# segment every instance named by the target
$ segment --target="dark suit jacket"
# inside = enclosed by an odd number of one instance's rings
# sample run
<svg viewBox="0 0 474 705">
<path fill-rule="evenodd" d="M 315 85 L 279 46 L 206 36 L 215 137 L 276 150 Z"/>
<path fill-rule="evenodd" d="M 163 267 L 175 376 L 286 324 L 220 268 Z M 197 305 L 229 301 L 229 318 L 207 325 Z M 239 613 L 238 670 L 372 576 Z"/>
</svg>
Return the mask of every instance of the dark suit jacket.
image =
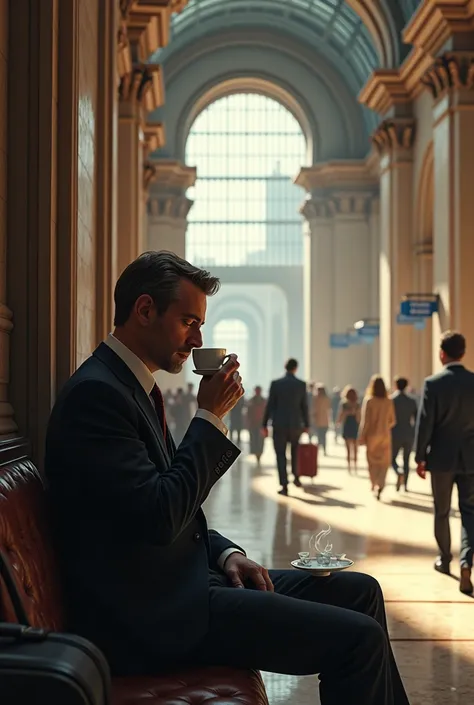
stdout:
<svg viewBox="0 0 474 705">
<path fill-rule="evenodd" d="M 291 430 L 295 429 L 308 428 L 309 424 L 308 404 L 306 386 L 305 382 L 299 379 L 292 374 L 288 373 L 285 376 L 271 383 L 267 405 L 263 421 L 263 426 L 266 427 L 270 419 L 274 428 L 279 429 L 287 429 Z"/>
<path fill-rule="evenodd" d="M 213 486 L 241 453 L 212 423 L 194 418 L 177 452 L 169 433 L 166 444 L 151 400 L 128 367 L 107 345 L 101 344 L 65 385 L 52 412 L 47 434 L 45 467 L 53 513 L 54 529 L 70 612 L 70 629 L 90 639 L 103 650 L 116 674 L 160 670 L 197 644 L 208 629 L 209 569 L 217 569 L 217 560 L 222 551 L 234 544 L 216 532 L 209 531 L 201 507 Z"/>
<path fill-rule="evenodd" d="M 474 374 L 458 364 L 446 368 L 441 372 L 425 380 L 416 429 L 416 462 L 426 462 L 427 469 L 431 471 L 474 472 Z"/>
<path fill-rule="evenodd" d="M 418 410 L 418 406 L 415 399 L 404 392 L 397 391 L 391 397 L 394 404 L 396 419 L 396 424 L 392 429 L 392 438 L 395 443 L 409 443 L 413 444 L 415 433 L 415 424 Z"/>
</svg>

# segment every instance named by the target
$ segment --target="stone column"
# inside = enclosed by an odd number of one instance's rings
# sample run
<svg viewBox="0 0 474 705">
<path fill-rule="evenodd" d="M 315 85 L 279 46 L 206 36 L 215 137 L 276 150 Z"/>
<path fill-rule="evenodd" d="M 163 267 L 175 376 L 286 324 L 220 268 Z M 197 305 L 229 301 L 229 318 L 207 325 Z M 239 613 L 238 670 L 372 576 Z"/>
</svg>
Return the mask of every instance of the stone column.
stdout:
<svg viewBox="0 0 474 705">
<path fill-rule="evenodd" d="M 153 167 L 153 173 L 150 177 L 148 190 L 147 213 L 147 245 L 150 250 L 171 250 L 183 258 L 186 254 L 186 242 L 187 216 L 194 202 L 185 195 L 187 189 L 194 185 L 196 178 L 196 168 L 186 166 L 176 160 L 162 160 L 148 163 Z"/>
<path fill-rule="evenodd" d="M 301 213 L 305 217 L 304 272 L 304 318 L 305 344 L 305 368 L 309 380 L 323 383 L 334 386 L 333 355 L 329 345 L 330 334 L 336 332 L 333 328 L 333 308 L 334 304 L 333 291 L 334 261 L 333 218 L 329 203 L 323 199 L 309 198 L 302 204 Z"/>
<path fill-rule="evenodd" d="M 143 228 L 143 169 L 144 157 L 147 153 L 146 124 L 146 113 L 162 102 L 162 88 L 160 66 L 141 64 L 133 66 L 129 73 L 124 74 L 121 78 L 119 92 L 118 161 L 118 207 L 117 230 L 117 270 L 119 274 L 134 259 L 144 250 L 146 237 Z"/>
<path fill-rule="evenodd" d="M 396 118 L 382 122 L 372 138 L 380 158 L 380 358 L 380 371 L 388 385 L 392 384 L 394 376 L 401 375 L 411 378 L 413 374 L 413 337 L 415 332 L 411 326 L 397 325 L 396 318 L 399 311 L 401 298 L 413 290 L 412 255 L 412 239 L 413 163 L 414 120 L 410 118 Z"/>
<path fill-rule="evenodd" d="M 174 252 L 182 258 L 186 258 L 186 244 L 187 216 L 194 202 L 185 196 L 187 189 L 196 183 L 196 168 L 186 166 L 175 160 L 158 160 L 147 164 L 148 175 L 147 226 L 147 248 L 151 250 L 166 250 Z M 186 383 L 185 370 L 175 376 L 164 373 L 157 373 L 157 382 L 163 390 L 169 389 L 175 390 L 179 387 L 184 387 Z M 188 365 L 192 364 L 191 360 Z"/>
<path fill-rule="evenodd" d="M 438 351 L 440 333 L 447 329 L 459 329 L 468 339 L 466 365 L 474 367 L 474 317 L 472 313 L 472 302 L 474 298 L 474 278 L 472 268 L 474 257 L 473 225 L 474 221 L 474 201 L 472 185 L 474 172 L 474 51 L 462 52 L 452 51 L 438 58 L 425 76 L 424 82 L 430 90 L 434 99 L 433 117 L 434 161 L 434 221 L 433 244 L 433 280 L 434 292 L 440 295 L 440 311 L 433 321 L 433 369 L 439 368 Z M 474 36 L 471 32 L 471 44 L 474 50 Z"/>
<path fill-rule="evenodd" d="M 332 294 L 334 302 L 333 332 L 343 332 L 352 327 L 356 321 L 379 317 L 371 311 L 372 262 L 370 220 L 370 207 L 373 193 L 349 190 L 337 190 L 333 196 L 334 218 L 334 255 L 332 271 Z M 334 384 L 340 385 L 351 384 L 361 392 L 366 388 L 368 380 L 372 372 L 372 347 L 374 343 L 352 346 L 345 350 L 333 351 Z"/>
<path fill-rule="evenodd" d="M 424 379 L 432 373 L 433 367 L 432 340 L 433 336 L 432 329 L 432 323 L 433 319 L 427 319 L 425 329 L 421 331 L 414 331 L 415 343 L 414 355 L 415 365 L 413 377 L 411 381 L 415 389 L 420 390 Z M 433 249 L 431 240 L 429 241 L 422 241 L 415 244 L 414 252 L 415 264 L 415 282 L 417 291 L 425 292 L 429 292 L 433 291 Z"/>
</svg>

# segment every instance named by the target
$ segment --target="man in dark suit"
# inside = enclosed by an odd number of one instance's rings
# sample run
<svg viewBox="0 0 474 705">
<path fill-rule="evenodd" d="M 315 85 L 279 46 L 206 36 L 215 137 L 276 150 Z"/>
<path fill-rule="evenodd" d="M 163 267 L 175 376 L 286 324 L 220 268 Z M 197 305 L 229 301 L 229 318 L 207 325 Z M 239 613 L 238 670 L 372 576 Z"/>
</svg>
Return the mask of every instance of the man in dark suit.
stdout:
<svg viewBox="0 0 474 705">
<path fill-rule="evenodd" d="M 392 465 L 394 470 L 397 475 L 397 484 L 396 488 L 398 492 L 403 482 L 406 492 L 409 472 L 410 455 L 413 449 L 416 422 L 418 407 L 414 398 L 407 393 L 408 384 L 408 380 L 402 377 L 395 378 L 395 383 L 397 390 L 391 397 L 394 404 L 396 420 L 396 424 L 392 429 Z M 403 474 L 400 474 L 397 459 L 400 449 L 403 453 Z"/>
<path fill-rule="evenodd" d="M 296 377 L 298 362 L 291 357 L 285 365 L 286 372 L 285 376 L 271 383 L 268 399 L 263 421 L 263 434 L 268 435 L 267 427 L 270 420 L 272 421 L 273 431 L 273 439 L 281 488 L 278 493 L 288 496 L 288 482 L 286 448 L 289 443 L 291 447 L 291 463 L 294 482 L 297 487 L 301 486 L 298 474 L 298 444 L 302 432 L 309 432 L 308 396 L 305 382 Z"/>
<path fill-rule="evenodd" d="M 460 590 L 468 595 L 474 591 L 471 580 L 472 550 L 474 543 L 474 374 L 466 369 L 462 364 L 466 346 L 465 338 L 459 333 L 449 331 L 442 336 L 440 348 L 440 357 L 444 370 L 425 380 L 416 429 L 416 451 L 417 473 L 424 479 L 430 471 L 435 513 L 435 536 L 440 553 L 435 563 L 435 570 L 449 575 L 452 557 L 449 519 L 453 486 L 457 484 L 462 525 L 461 550 L 460 559 L 461 571 Z"/>
<path fill-rule="evenodd" d="M 145 252 L 122 273 L 115 288 L 115 330 L 68 381 L 53 409 L 47 435 L 46 470 L 63 578 L 70 616 L 69 628 L 97 643 L 117 674 L 155 673 L 184 665 L 223 665 L 298 674 L 321 673 L 321 702 L 325 705 L 407 705 L 407 699 L 392 653 L 387 633 L 383 596 L 377 582 L 368 575 L 347 572 L 316 580 L 296 570 L 267 570 L 247 557 L 233 542 L 208 528 L 201 506 L 212 488 L 238 458 L 239 450 L 229 441 L 222 419 L 244 394 L 235 354 L 218 373 L 201 381 L 197 398 L 198 409 L 179 447 L 175 447 L 164 414 L 161 394 L 152 375 L 158 370 L 178 373 L 194 347 L 202 346 L 201 330 L 205 317 L 207 296 L 217 292 L 219 281 L 171 253 Z"/>
</svg>

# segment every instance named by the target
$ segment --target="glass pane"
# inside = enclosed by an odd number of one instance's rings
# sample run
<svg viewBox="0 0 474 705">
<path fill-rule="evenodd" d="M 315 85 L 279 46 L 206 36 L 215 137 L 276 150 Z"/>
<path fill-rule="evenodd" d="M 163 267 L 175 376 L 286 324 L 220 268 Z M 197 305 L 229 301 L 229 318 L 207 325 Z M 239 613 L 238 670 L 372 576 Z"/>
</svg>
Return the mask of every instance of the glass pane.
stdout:
<svg viewBox="0 0 474 705">
<path fill-rule="evenodd" d="M 292 178 L 305 163 L 306 147 L 304 136 L 296 119 L 279 103 L 258 94 L 237 94 L 222 98 L 209 106 L 198 116 L 190 132 L 187 145 L 186 161 L 197 166 L 198 179 L 193 190 L 194 207 L 190 210 L 187 237 L 187 256 L 195 263 L 202 266 L 266 266 L 303 265 L 303 229 L 299 208 L 305 194 L 292 183 Z"/>
</svg>

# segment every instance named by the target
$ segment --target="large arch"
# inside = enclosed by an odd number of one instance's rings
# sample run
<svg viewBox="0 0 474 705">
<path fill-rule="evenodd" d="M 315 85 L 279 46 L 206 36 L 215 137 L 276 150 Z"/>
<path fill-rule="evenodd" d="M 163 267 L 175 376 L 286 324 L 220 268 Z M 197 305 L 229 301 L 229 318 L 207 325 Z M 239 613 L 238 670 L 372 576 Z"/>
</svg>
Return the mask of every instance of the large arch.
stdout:
<svg viewBox="0 0 474 705">
<path fill-rule="evenodd" d="M 347 50 L 347 43 L 350 44 L 350 61 L 363 60 L 364 49 L 367 55 L 372 45 L 378 59 L 378 65 L 385 68 L 395 67 L 400 59 L 400 43 L 399 39 L 400 19 L 403 15 L 396 1 L 384 0 L 348 0 L 335 5 L 327 0 L 315 0 L 303 6 L 298 0 L 261 0 L 257 3 L 246 0 L 191 0 L 186 10 L 176 17 L 173 26 L 173 38 L 174 42 L 180 35 L 203 31 L 206 27 L 219 25 L 221 29 L 230 23 L 251 26 L 260 21 L 284 24 L 288 31 L 297 32 L 301 35 L 307 29 L 326 44 L 333 44 L 338 49 Z M 347 25 L 352 26 L 352 34 L 347 35 Z M 362 50 L 359 57 L 356 51 L 358 43 Z"/>
<path fill-rule="evenodd" d="M 151 119 L 166 123 L 167 144 L 156 156 L 161 157 L 183 159 L 187 134 L 192 116 L 196 115 L 196 105 L 203 105 L 218 93 L 220 83 L 229 89 L 229 81 L 237 81 L 241 87 L 244 81 L 256 80 L 266 86 L 265 94 L 282 102 L 299 120 L 305 133 L 310 129 L 313 146 L 312 162 L 328 160 L 365 157 L 369 148 L 369 134 L 375 128 L 376 116 L 360 106 L 355 96 L 355 91 L 325 57 L 284 34 L 254 29 L 247 32 L 244 41 L 240 32 L 233 30 L 209 37 L 206 41 L 187 46 L 186 51 L 170 54 L 165 63 L 167 101 L 165 105 L 153 113 Z M 301 117 L 302 112 L 306 117 L 305 122 Z"/>
</svg>

